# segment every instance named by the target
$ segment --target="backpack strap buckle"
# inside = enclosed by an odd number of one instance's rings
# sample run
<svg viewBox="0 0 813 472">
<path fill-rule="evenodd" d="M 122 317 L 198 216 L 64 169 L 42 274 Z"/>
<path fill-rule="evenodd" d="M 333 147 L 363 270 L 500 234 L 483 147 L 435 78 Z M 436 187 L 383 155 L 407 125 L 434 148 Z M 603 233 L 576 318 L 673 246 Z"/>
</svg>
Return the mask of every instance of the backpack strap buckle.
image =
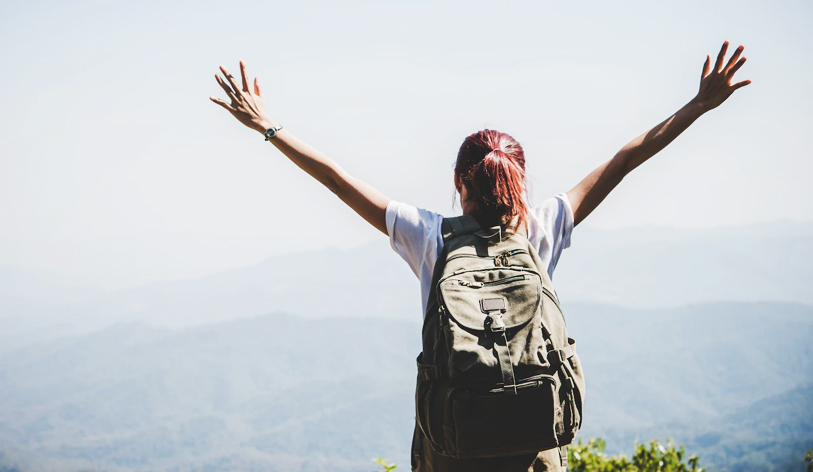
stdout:
<svg viewBox="0 0 813 472">
<path fill-rule="evenodd" d="M 419 372 L 419 380 L 429 381 L 434 380 L 440 377 L 440 368 L 437 366 L 423 366 Z"/>
<path fill-rule="evenodd" d="M 576 353 L 576 342 L 572 338 L 568 338 L 568 345 L 561 349 L 552 350 L 547 352 L 547 359 L 552 367 L 557 368 L 565 363 L 567 359 L 573 357 Z"/>
<path fill-rule="evenodd" d="M 421 381 L 429 381 L 434 380 L 441 377 L 441 368 L 436 365 L 431 365 L 424 363 L 423 358 L 423 352 L 418 356 L 417 360 L 418 380 Z"/>
<path fill-rule="evenodd" d="M 564 377 L 563 386 L 571 390 L 575 390 L 576 386 L 570 367 L 567 362 L 567 360 L 576 354 L 576 343 L 572 338 L 568 338 L 568 344 L 565 348 L 549 351 L 548 350 L 547 357 L 548 362 L 553 370 L 561 370 Z"/>
<path fill-rule="evenodd" d="M 506 326 L 502 318 L 502 314 L 506 309 L 497 307 L 490 307 L 489 301 L 497 300 L 504 303 L 504 299 L 487 299 L 481 301 L 482 310 L 488 314 L 485 321 L 485 328 L 491 332 L 503 382 L 504 393 L 507 395 L 517 395 L 516 381 L 511 358 L 511 354 L 507 339 L 506 330 Z"/>
<path fill-rule="evenodd" d="M 493 333 L 505 333 L 506 326 L 502 318 L 502 313 L 489 313 L 486 319 L 486 325 L 489 330 Z"/>
<path fill-rule="evenodd" d="M 563 350 L 551 350 L 553 351 L 548 351 L 547 355 L 547 359 L 552 368 L 556 368 L 560 367 L 566 360 L 565 354 Z"/>
</svg>

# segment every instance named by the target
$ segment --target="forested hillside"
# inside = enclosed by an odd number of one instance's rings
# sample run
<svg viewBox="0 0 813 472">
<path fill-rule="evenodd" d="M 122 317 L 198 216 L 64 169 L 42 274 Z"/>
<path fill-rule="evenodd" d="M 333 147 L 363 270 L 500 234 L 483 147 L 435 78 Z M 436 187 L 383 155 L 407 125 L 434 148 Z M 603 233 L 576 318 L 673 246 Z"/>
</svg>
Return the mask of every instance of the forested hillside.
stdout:
<svg viewBox="0 0 813 472">
<path fill-rule="evenodd" d="M 419 348 L 419 322 L 364 318 L 310 318 L 280 313 L 180 330 L 158 329 L 139 323 L 120 324 L 96 333 L 60 339 L 0 354 L 0 465 L 25 472 L 43 470 L 148 470 L 201 471 L 205 470 L 354 471 L 371 469 L 370 457 L 383 457 L 406 466 L 413 422 L 414 359 Z M 787 470 L 789 462 L 813 446 L 813 344 L 813 308 L 796 304 L 766 303 L 719 303 L 662 310 L 633 310 L 603 305 L 573 305 L 565 310 L 572 333 L 578 340 L 588 380 L 583 436 L 607 437 L 609 452 L 629 451 L 633 440 L 671 437 L 701 456 L 710 470 Z"/>
</svg>

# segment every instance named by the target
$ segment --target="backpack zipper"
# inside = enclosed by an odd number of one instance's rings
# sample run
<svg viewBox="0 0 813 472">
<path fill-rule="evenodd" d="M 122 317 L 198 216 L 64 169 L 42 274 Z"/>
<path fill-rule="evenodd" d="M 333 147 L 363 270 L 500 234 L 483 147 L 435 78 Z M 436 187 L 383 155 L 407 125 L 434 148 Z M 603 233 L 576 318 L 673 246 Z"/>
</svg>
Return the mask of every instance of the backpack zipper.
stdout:
<svg viewBox="0 0 813 472">
<path fill-rule="evenodd" d="M 463 270 L 449 275 L 440 279 L 436 286 L 436 295 L 439 307 L 442 307 L 445 312 L 446 310 L 445 305 L 440 288 L 440 284 L 450 280 L 454 276 L 470 272 L 477 272 L 483 269 L 472 269 L 468 270 Z M 529 275 L 534 275 L 540 278 L 541 283 L 541 276 L 535 270 L 523 267 L 511 267 L 512 270 L 527 272 L 526 277 Z M 548 293 L 548 296 L 552 296 L 543 288 L 543 292 Z M 526 252 L 528 251 L 516 250 L 515 252 Z M 488 270 L 495 270 L 493 269 L 485 269 Z M 556 302 L 555 297 L 554 300 Z"/>
<path fill-rule="evenodd" d="M 476 288 L 480 288 L 486 286 L 490 286 L 499 285 L 521 280 L 526 280 L 526 275 L 518 275 L 514 276 L 489 282 L 470 282 L 462 280 L 458 280 L 458 283 L 463 286 L 471 287 Z"/>
<path fill-rule="evenodd" d="M 559 310 L 560 313 L 563 313 L 557 297 L 553 294 L 543 285 L 542 288 L 543 292 L 553 301 Z"/>
<path fill-rule="evenodd" d="M 474 288 L 481 288 L 485 286 L 491 286 L 504 284 L 527 279 L 527 275 L 517 275 L 510 277 L 488 282 L 470 282 L 463 280 L 458 280 L 459 285 Z M 557 297 L 552 293 L 543 285 L 542 290 L 545 295 L 552 300 L 561 313 L 562 310 Z"/>
<path fill-rule="evenodd" d="M 499 254 L 495 256 L 481 256 L 473 254 L 457 254 L 446 259 L 447 263 L 452 260 L 459 258 L 471 258 L 490 259 L 494 260 L 496 265 L 502 265 L 507 266 L 507 258 L 519 254 L 529 254 L 527 250 L 521 249 L 517 249 L 515 250 L 509 251 Z"/>
</svg>

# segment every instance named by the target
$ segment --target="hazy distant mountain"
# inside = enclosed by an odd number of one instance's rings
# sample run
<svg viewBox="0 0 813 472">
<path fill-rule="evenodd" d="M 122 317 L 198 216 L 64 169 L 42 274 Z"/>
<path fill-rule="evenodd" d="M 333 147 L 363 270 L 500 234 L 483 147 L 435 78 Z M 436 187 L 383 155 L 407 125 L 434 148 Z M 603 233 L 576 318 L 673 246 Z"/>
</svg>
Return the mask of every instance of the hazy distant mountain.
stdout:
<svg viewBox="0 0 813 472">
<path fill-rule="evenodd" d="M 122 321 L 143 321 L 162 326 L 192 326 L 281 311 L 318 317 L 349 316 L 379 317 L 412 321 L 421 319 L 418 280 L 384 240 L 352 251 L 326 250 L 271 258 L 255 266 L 236 269 L 193 280 L 157 283 L 114 292 L 80 291 L 6 269 L 0 272 L 0 346 L 19 347 L 33 340 L 69 333 L 87 332 Z M 565 304 L 584 301 L 642 308 L 665 308 L 720 300 L 737 301 L 775 300 L 813 304 L 813 223 L 773 223 L 734 228 L 704 229 L 635 228 L 615 231 L 575 228 L 572 247 L 564 252 L 553 280 Z"/>
<path fill-rule="evenodd" d="M 813 448 L 813 383 L 808 383 L 783 393 L 765 398 L 745 407 L 727 414 L 721 418 L 716 416 L 702 420 L 698 424 L 686 421 L 667 424 L 635 432 L 628 431 L 614 437 L 616 443 L 629 442 L 634 438 L 642 439 L 671 437 L 680 438 L 689 450 L 703 458 L 705 463 L 715 465 L 714 469 L 721 472 L 750 472 L 759 470 L 804 471 L 804 452 Z"/>
<path fill-rule="evenodd" d="M 685 304 L 719 301 L 748 301 L 775 300 L 813 304 L 813 223 L 777 222 L 747 226 L 689 230 L 673 228 L 635 228 L 612 231 L 578 228 L 574 230 L 571 248 L 564 251 L 555 275 L 557 288 L 565 300 L 591 301 L 632 307 L 651 308 L 673 307 Z"/>
<path fill-rule="evenodd" d="M 633 441 L 673 438 L 701 457 L 717 471 L 801 470 L 805 450 L 813 448 L 813 309 L 802 304 L 760 303 L 716 303 L 661 310 L 633 310 L 594 305 L 574 305 L 568 312 L 569 332 L 578 337 L 588 380 L 586 419 L 583 435 L 606 437 L 610 452 L 628 451 Z"/>
<path fill-rule="evenodd" d="M 390 248 L 384 243 L 349 251 L 326 250 L 275 257 L 255 266 L 231 270 L 198 279 L 156 283 L 141 287 L 105 293 L 77 302 L 51 306 L 49 311 L 40 310 L 36 300 L 21 308 L 20 302 L 0 315 L 0 346 L 4 340 L 18 348 L 21 344 L 15 339 L 22 335 L 27 343 L 44 330 L 56 326 L 64 332 L 82 333 L 120 322 L 143 321 L 154 325 L 177 327 L 199 325 L 281 311 L 320 317 L 349 316 L 367 316 L 417 321 L 421 317 L 419 290 L 415 276 Z M 25 307 L 37 307 L 29 312 Z"/>
<path fill-rule="evenodd" d="M 0 466 L 31 470 L 159 470 L 182 471 L 225 470 L 316 471 L 373 470 L 370 458 L 381 455 L 406 467 L 413 422 L 414 359 L 419 349 L 419 322 L 377 318 L 306 318 L 280 313 L 181 330 L 156 329 L 140 323 L 121 324 L 93 334 L 65 338 L 0 354 Z M 572 304 L 565 309 L 570 331 L 577 338 L 587 377 L 584 436 L 607 436 L 611 450 L 630 450 L 632 439 L 668 435 L 703 454 L 704 464 L 716 470 L 770 470 L 781 470 L 782 461 L 813 446 L 813 407 L 809 393 L 813 375 L 813 307 L 779 303 L 715 303 L 660 310 L 635 310 L 604 305 Z"/>
<path fill-rule="evenodd" d="M 0 450 L 27 471 L 64 466 L 66 470 L 108 470 L 115 465 L 125 470 L 367 470 L 374 456 L 400 457 L 411 438 L 414 362 L 419 346 L 419 324 L 379 319 L 311 319 L 279 314 L 182 331 L 159 330 L 140 324 L 121 324 L 103 331 L 10 352 L 0 357 Z"/>
</svg>

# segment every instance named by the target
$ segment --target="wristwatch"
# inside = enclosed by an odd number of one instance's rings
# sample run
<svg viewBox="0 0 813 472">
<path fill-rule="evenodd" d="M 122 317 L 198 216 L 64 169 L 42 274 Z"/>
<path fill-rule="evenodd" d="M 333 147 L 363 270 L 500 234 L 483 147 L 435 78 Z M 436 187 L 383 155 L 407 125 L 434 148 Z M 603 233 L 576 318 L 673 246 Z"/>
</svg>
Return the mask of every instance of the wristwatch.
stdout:
<svg viewBox="0 0 813 472">
<path fill-rule="evenodd" d="M 278 132 L 279 131 L 284 128 L 281 126 L 278 126 L 267 129 L 264 134 L 266 142 L 267 141 L 271 140 L 270 139 L 275 137 Z"/>
</svg>

